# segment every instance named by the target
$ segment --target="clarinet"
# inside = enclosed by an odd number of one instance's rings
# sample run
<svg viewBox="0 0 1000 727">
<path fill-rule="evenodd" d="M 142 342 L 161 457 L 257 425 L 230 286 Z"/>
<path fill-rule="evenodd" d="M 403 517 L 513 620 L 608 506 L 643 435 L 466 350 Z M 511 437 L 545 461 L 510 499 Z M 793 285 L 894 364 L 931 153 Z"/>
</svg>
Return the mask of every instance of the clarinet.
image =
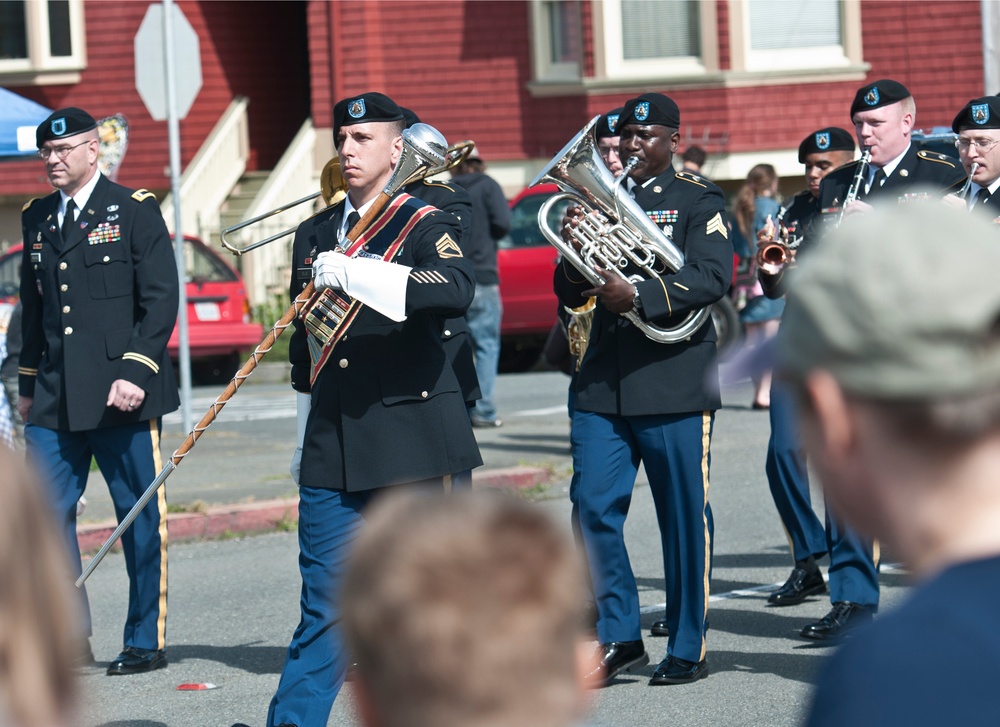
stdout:
<svg viewBox="0 0 1000 727">
<path fill-rule="evenodd" d="M 858 163 L 857 170 L 850 187 L 843 201 L 840 213 L 836 223 L 838 227 L 842 222 L 846 211 L 846 207 L 857 199 L 862 184 L 867 176 L 868 170 L 872 155 L 870 149 L 865 149 Z"/>
</svg>

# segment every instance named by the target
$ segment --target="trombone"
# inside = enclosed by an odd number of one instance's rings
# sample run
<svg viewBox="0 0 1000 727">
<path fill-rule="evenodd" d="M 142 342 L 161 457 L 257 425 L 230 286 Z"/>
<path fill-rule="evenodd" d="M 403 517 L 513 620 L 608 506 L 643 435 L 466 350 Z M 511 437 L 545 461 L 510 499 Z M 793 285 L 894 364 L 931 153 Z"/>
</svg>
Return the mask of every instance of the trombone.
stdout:
<svg viewBox="0 0 1000 727">
<path fill-rule="evenodd" d="M 221 245 L 235 255 L 240 256 L 247 252 L 294 233 L 298 224 L 261 240 L 252 243 L 241 248 L 228 240 L 227 236 L 300 205 L 322 197 L 326 205 L 318 214 L 337 204 L 347 194 L 347 187 L 340 170 L 339 157 L 334 157 L 326 163 L 321 173 L 321 191 L 312 194 L 276 208 L 223 230 L 221 234 Z M 467 158 L 475 146 L 471 139 L 452 144 L 445 152 L 442 164 L 429 168 L 411 181 L 419 181 L 452 169 Z"/>
</svg>

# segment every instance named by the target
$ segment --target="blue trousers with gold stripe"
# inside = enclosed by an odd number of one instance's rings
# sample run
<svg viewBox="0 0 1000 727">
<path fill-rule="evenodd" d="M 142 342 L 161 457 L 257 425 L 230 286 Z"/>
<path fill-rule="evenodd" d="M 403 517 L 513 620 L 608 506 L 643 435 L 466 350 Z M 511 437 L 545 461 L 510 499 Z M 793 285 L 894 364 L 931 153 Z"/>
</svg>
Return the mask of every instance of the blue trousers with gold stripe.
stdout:
<svg viewBox="0 0 1000 727">
<path fill-rule="evenodd" d="M 813 557 L 818 558 L 830 553 L 829 584 L 832 602 L 849 601 L 876 609 L 879 603 L 878 560 L 874 543 L 861 537 L 832 518 L 828 505 L 826 510 L 825 527 L 812 509 L 805 455 L 798 438 L 798 424 L 793 393 L 789 386 L 776 382 L 772 384 L 770 408 L 771 433 L 765 467 L 772 496 L 790 542 L 794 559 L 798 561 Z"/>
<path fill-rule="evenodd" d="M 711 563 L 711 511 L 708 499 L 710 455 L 709 450 L 714 413 L 622 417 L 575 409 L 571 431 L 574 467 L 580 478 L 573 497 L 588 558 L 598 612 L 598 638 L 601 643 L 639 640 L 641 636 L 638 590 L 623 537 L 623 528 L 631 501 L 632 491 L 640 462 L 645 466 L 661 534 L 667 602 L 666 619 L 670 632 L 667 653 L 689 661 L 699 661 L 705 657 L 705 633 Z"/>
<path fill-rule="evenodd" d="M 127 514 L 162 468 L 159 448 L 160 420 L 156 419 L 129 425 L 78 432 L 59 431 L 29 424 L 25 428 L 27 451 L 47 485 L 48 499 L 63 531 L 71 562 L 77 576 L 82 572 L 76 529 L 76 503 L 86 489 L 92 457 L 96 461 L 109 488 L 118 521 Z M 122 645 L 145 649 L 161 649 L 165 647 L 167 583 L 167 529 L 165 492 L 161 486 L 156 497 L 147 504 L 121 539 L 130 585 L 128 606 Z M 92 634 L 90 611 L 85 588 L 81 588 L 82 625 L 81 638 Z"/>
</svg>

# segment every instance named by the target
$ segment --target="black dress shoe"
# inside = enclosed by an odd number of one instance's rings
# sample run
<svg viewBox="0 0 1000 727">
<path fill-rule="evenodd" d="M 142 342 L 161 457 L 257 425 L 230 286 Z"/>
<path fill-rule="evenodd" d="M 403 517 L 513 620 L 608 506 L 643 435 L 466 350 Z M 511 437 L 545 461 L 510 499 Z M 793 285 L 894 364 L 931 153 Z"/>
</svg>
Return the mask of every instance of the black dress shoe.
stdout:
<svg viewBox="0 0 1000 727">
<path fill-rule="evenodd" d="M 707 677 L 709 672 L 706 659 L 698 662 L 692 662 L 669 655 L 658 666 L 649 682 L 650 685 L 666 685 L 687 684 Z"/>
<path fill-rule="evenodd" d="M 659 619 L 661 620 L 654 621 L 650 628 L 651 635 L 661 637 L 669 636 L 669 630 L 666 619 Z"/>
<path fill-rule="evenodd" d="M 588 682 L 606 685 L 616 676 L 622 672 L 630 670 L 635 667 L 643 666 L 649 663 L 649 658 L 641 639 L 636 641 L 622 642 L 611 642 L 599 645 L 597 651 L 600 662 L 599 666 L 588 676 Z"/>
<path fill-rule="evenodd" d="M 839 601 L 834 603 L 830 612 L 820 620 L 804 627 L 800 633 L 802 637 L 813 640 L 822 641 L 836 641 L 845 637 L 854 629 L 871 622 L 873 615 L 873 610 L 869 607 L 863 606 L 847 601 Z"/>
<path fill-rule="evenodd" d="M 799 567 L 795 567 L 782 587 L 769 596 L 768 603 L 775 606 L 785 606 L 799 604 L 809 596 L 826 593 L 827 587 L 822 574 L 818 569 L 812 571 Z"/>
<path fill-rule="evenodd" d="M 164 650 L 150 650 L 131 647 L 125 647 L 121 653 L 108 665 L 107 675 L 120 675 L 150 672 L 167 666 L 167 659 Z"/>
</svg>

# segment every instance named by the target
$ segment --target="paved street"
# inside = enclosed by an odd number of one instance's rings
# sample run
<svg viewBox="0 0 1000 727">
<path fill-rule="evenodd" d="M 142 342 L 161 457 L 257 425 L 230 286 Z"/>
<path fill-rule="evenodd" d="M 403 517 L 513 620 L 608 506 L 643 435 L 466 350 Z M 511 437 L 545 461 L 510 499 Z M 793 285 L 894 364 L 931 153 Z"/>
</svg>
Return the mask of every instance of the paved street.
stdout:
<svg viewBox="0 0 1000 727">
<path fill-rule="evenodd" d="M 787 609 L 767 609 L 762 587 L 785 579 L 791 566 L 785 537 L 769 496 L 762 466 L 769 426 L 766 412 L 749 410 L 750 386 L 740 385 L 724 390 L 725 407 L 715 420 L 711 496 L 716 522 L 708 679 L 689 686 L 649 688 L 646 681 L 666 648 L 666 639 L 646 637 L 653 664 L 593 694 L 593 722 L 599 725 L 795 725 L 801 718 L 813 673 L 828 650 L 797 638 L 799 628 L 827 613 L 829 600 L 817 599 Z M 259 727 L 279 676 L 285 648 L 298 617 L 297 547 L 294 531 L 226 540 L 173 545 L 170 551 L 169 668 L 149 675 L 108 678 L 100 667 L 87 670 L 81 683 L 87 701 L 78 724 L 88 727 L 227 727 L 238 720 Z M 246 404 L 232 403 L 168 482 L 170 502 L 232 502 L 247 498 L 266 499 L 295 493 L 286 472 L 294 430 L 293 405 L 286 385 L 264 382 L 240 390 Z M 569 526 L 569 458 L 564 404 L 567 378 L 555 372 L 501 376 L 498 384 L 502 429 L 477 431 L 487 467 L 527 464 L 552 467 L 554 483 L 538 495 L 540 504 Z M 647 626 L 656 619 L 665 599 L 656 524 L 648 488 L 641 474 L 626 530 Z M 94 649 L 98 659 L 107 661 L 118 652 L 127 584 L 121 555 L 111 554 L 88 582 L 95 620 Z M 906 594 L 901 573 L 882 572 L 884 609 Z M 335 707 L 329 725 L 352 725 L 349 686 Z M 99 478 L 91 490 L 87 515 L 103 519 L 106 496 Z M 165 456 L 182 440 L 178 422 L 166 422 Z M 195 420 L 218 392 L 198 388 Z M 212 683 L 218 688 L 202 691 L 177 691 L 183 683 Z"/>
</svg>

